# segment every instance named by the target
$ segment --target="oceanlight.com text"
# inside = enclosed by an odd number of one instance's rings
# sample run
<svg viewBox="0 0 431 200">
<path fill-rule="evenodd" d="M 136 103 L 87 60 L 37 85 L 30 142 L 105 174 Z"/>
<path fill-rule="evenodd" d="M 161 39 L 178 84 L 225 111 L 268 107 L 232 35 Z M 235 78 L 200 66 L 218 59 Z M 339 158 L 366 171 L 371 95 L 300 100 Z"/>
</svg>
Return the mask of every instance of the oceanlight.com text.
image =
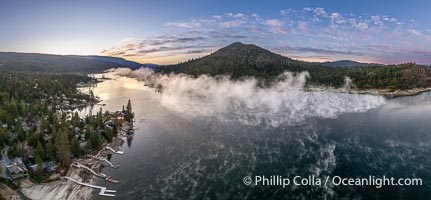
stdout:
<svg viewBox="0 0 431 200">
<path fill-rule="evenodd" d="M 325 185 L 344 186 L 372 186 L 377 188 L 381 188 L 384 186 L 422 186 L 423 182 L 421 178 L 398 178 L 383 176 L 379 177 L 375 176 L 371 176 L 358 178 L 349 178 L 337 176 L 330 176 L 322 177 L 310 176 L 306 177 L 300 176 L 295 176 L 292 178 L 275 175 L 271 176 L 255 176 L 253 177 L 247 176 L 243 178 L 243 182 L 245 185 L 266 186 L 280 186 L 284 188 L 291 185 L 298 186 L 320 186 Z"/>
</svg>

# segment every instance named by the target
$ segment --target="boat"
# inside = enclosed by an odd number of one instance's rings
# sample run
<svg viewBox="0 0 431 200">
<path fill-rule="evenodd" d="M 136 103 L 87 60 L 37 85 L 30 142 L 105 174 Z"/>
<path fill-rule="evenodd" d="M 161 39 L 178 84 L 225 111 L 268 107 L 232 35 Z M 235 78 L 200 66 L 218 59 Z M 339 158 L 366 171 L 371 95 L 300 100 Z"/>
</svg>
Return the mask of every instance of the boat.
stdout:
<svg viewBox="0 0 431 200">
<path fill-rule="evenodd" d="M 119 181 L 112 179 L 112 176 L 109 176 L 105 178 L 105 180 L 113 183 L 119 183 Z"/>
</svg>

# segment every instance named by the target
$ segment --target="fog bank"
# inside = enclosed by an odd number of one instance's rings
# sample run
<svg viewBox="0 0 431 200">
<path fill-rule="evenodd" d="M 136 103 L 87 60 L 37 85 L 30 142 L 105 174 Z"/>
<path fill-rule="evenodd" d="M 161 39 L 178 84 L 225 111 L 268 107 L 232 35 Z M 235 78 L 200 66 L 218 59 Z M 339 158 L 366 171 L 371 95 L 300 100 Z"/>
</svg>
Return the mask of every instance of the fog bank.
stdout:
<svg viewBox="0 0 431 200">
<path fill-rule="evenodd" d="M 341 93 L 333 93 L 324 91 L 318 92 L 306 92 L 303 90 L 306 80 L 309 76 L 308 72 L 296 73 L 286 72 L 279 76 L 280 81 L 276 82 L 273 86 L 266 88 L 258 87 L 258 81 L 254 78 L 238 81 L 231 80 L 227 77 L 218 77 L 216 78 L 204 75 L 195 78 L 187 75 L 164 75 L 158 74 L 147 68 L 143 68 L 135 70 L 125 69 L 124 68 L 114 70 L 117 74 L 136 78 L 146 84 L 155 86 L 160 85 L 164 88 L 161 97 L 161 104 L 168 109 L 181 115 L 187 118 L 196 118 L 209 117 L 224 121 L 238 122 L 251 125 L 256 125 L 264 123 L 271 126 L 287 125 L 291 125 L 303 122 L 309 117 L 334 118 L 344 113 L 359 112 L 363 112 L 380 106 L 385 103 L 385 98 L 378 96 Z M 346 76 L 346 87 L 350 87 L 351 80 Z"/>
</svg>

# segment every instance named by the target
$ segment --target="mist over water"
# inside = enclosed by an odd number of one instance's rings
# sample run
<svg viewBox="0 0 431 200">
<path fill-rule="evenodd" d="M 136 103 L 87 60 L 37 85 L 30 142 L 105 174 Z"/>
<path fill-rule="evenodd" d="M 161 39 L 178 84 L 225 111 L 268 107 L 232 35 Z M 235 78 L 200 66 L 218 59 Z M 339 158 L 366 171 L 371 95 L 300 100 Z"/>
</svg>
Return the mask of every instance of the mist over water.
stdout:
<svg viewBox="0 0 431 200">
<path fill-rule="evenodd" d="M 121 165 L 120 169 L 104 168 L 102 172 L 119 180 L 121 184 L 113 184 L 99 178 L 98 184 L 117 190 L 118 199 L 396 199 L 407 196 L 417 199 L 431 199 L 431 158 L 426 155 L 431 155 L 431 123 L 431 92 L 415 96 L 384 100 L 382 97 L 341 93 L 317 92 L 303 92 L 303 86 L 308 73 L 291 74 L 287 73 L 280 77 L 281 81 L 268 88 L 258 88 L 256 80 L 232 81 L 225 77 L 215 78 L 204 76 L 194 78 L 184 75 L 161 75 L 145 69 L 133 71 L 121 69 L 104 75 L 113 78 L 99 83 L 92 89 L 103 101 L 103 110 L 118 110 L 131 98 L 136 120 L 134 137 L 123 145 L 124 155 L 114 155 L 110 162 Z M 311 175 L 322 178 L 327 176 L 354 177 L 382 176 L 407 177 L 417 177 L 424 179 L 424 186 L 375 188 L 358 186 L 344 187 L 331 185 L 323 186 L 290 186 L 285 188 L 260 186 L 247 186 L 243 184 L 243 176 L 280 175 L 292 178 L 296 176 L 307 177 Z M 163 92 L 159 93 L 146 85 L 163 85 Z M 354 87 L 346 77 L 346 87 Z M 95 199 L 104 199 L 95 192 Z M 98 111 L 99 107 L 93 107 L 93 113 Z"/>
<path fill-rule="evenodd" d="M 311 117 L 334 118 L 344 113 L 363 112 L 385 104 L 385 99 L 381 96 L 340 93 L 333 93 L 324 91 L 316 92 L 307 92 L 303 91 L 306 80 L 309 76 L 308 72 L 296 73 L 286 72 L 279 76 L 278 81 L 270 87 L 258 87 L 258 81 L 253 78 L 237 81 L 231 80 L 226 76 L 216 78 L 204 75 L 195 78 L 184 74 L 161 75 L 148 68 L 133 70 L 123 68 L 115 70 L 117 74 L 136 78 L 150 85 L 160 85 L 164 88 L 161 97 L 161 104 L 169 110 L 191 119 L 203 117 L 208 117 L 227 122 L 238 122 L 249 125 L 265 124 L 274 127 L 285 125 L 292 125 L 299 124 Z M 350 87 L 351 80 L 346 76 L 346 87 Z"/>
</svg>

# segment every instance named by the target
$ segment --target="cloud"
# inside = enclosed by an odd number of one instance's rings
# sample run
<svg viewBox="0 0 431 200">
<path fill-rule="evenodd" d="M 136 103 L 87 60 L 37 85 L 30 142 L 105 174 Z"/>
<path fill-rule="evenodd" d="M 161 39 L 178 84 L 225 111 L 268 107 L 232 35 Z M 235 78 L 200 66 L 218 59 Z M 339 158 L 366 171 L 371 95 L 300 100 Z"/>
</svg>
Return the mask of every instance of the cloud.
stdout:
<svg viewBox="0 0 431 200">
<path fill-rule="evenodd" d="M 277 19 L 270 19 L 265 21 L 266 25 L 270 26 L 272 31 L 275 33 L 287 34 L 289 32 L 287 31 L 283 28 L 283 22 L 281 20 Z"/>
<path fill-rule="evenodd" d="M 308 26 L 307 22 L 299 22 L 299 26 L 302 31 L 309 33 L 311 33 L 311 31 L 308 27 Z"/>
<path fill-rule="evenodd" d="M 327 55 L 335 55 L 333 54 L 342 55 L 351 55 L 360 56 L 364 55 L 363 53 L 355 52 L 351 50 L 342 51 L 340 50 L 334 50 L 321 48 L 307 47 L 303 47 L 284 45 L 286 46 L 280 46 L 274 49 L 276 50 L 283 53 L 297 54 L 306 53 L 313 53 Z"/>
<path fill-rule="evenodd" d="M 408 31 L 411 35 L 416 36 L 420 36 L 423 34 L 419 31 L 414 29 L 408 29 Z"/>
<path fill-rule="evenodd" d="M 315 14 L 321 16 L 327 16 L 327 15 L 326 11 L 322 8 L 315 8 L 314 11 Z"/>
<path fill-rule="evenodd" d="M 398 20 L 394 18 L 390 18 L 386 16 L 383 16 L 382 20 L 384 21 L 395 22 L 395 23 L 399 21 Z"/>
<path fill-rule="evenodd" d="M 226 28 L 239 27 L 243 22 L 239 20 L 235 20 L 231 21 L 221 22 L 220 25 L 221 27 Z"/>
<path fill-rule="evenodd" d="M 187 28 L 189 29 L 198 27 L 202 25 L 200 21 L 196 20 L 193 20 L 189 22 L 169 22 L 165 23 L 165 26 L 168 26 L 180 28 Z"/>
<path fill-rule="evenodd" d="M 213 19 L 214 18 L 218 20 L 221 20 L 223 18 L 219 15 L 213 15 Z"/>
<path fill-rule="evenodd" d="M 244 19 L 247 17 L 242 13 L 235 13 L 237 14 L 230 13 L 225 14 L 229 17 L 234 18 L 239 18 Z"/>
<path fill-rule="evenodd" d="M 283 15 L 287 15 L 293 12 L 296 12 L 292 9 L 283 9 L 285 10 L 280 10 L 280 14 Z"/>
<path fill-rule="evenodd" d="M 247 43 L 254 43 L 273 50 L 281 45 L 288 44 L 289 48 L 283 50 L 287 53 L 293 53 L 298 57 L 307 57 L 311 56 L 328 58 L 333 60 L 340 59 L 354 59 L 369 60 L 379 57 L 383 57 L 387 60 L 417 47 L 425 49 L 431 46 L 431 32 L 429 27 L 421 25 L 419 21 L 403 21 L 391 16 L 372 13 L 368 14 L 346 13 L 340 10 L 331 10 L 318 7 L 308 7 L 297 10 L 291 8 L 281 9 L 279 15 L 266 15 L 259 13 L 245 13 L 239 12 L 221 13 L 201 18 L 196 18 L 186 21 L 168 22 L 164 24 L 167 34 L 156 33 L 156 36 L 144 37 L 137 42 L 135 37 L 123 41 L 111 48 L 106 49 L 101 53 L 120 56 L 127 55 L 141 55 L 146 58 L 150 56 L 142 54 L 162 54 L 169 50 L 169 54 L 184 54 L 188 52 L 205 53 L 233 42 L 240 41 Z M 419 56 L 423 56 L 422 60 L 431 60 L 431 58 L 425 58 L 425 54 L 413 54 Z M 199 48 L 205 46 L 213 46 L 216 48 Z M 191 49 L 193 45 L 197 49 Z"/>
<path fill-rule="evenodd" d="M 208 36 L 212 38 L 221 39 L 225 39 L 229 38 L 234 39 L 244 39 L 248 37 L 244 35 L 238 35 L 226 33 L 224 33 L 217 31 L 210 31 L 209 33 L 208 31 Z"/>
<path fill-rule="evenodd" d="M 349 20 L 350 22 L 353 26 L 354 27 L 362 31 L 367 30 L 369 27 L 367 22 L 363 21 L 357 22 L 357 19 L 354 18 Z"/>
<path fill-rule="evenodd" d="M 410 53 L 416 54 L 424 56 L 431 57 L 431 51 L 427 50 L 415 49 L 413 50 L 409 50 Z"/>
<path fill-rule="evenodd" d="M 368 24 L 365 22 L 361 22 L 357 24 L 356 23 L 356 27 L 361 30 L 367 30 L 368 28 Z"/>
<path fill-rule="evenodd" d="M 206 38 L 201 36 L 191 37 L 187 37 L 169 36 L 159 36 L 154 39 L 144 40 L 140 43 L 143 45 L 155 45 L 153 46 L 161 45 L 179 43 L 183 43 L 201 41 L 206 39 Z"/>
<path fill-rule="evenodd" d="M 183 54 L 187 54 L 201 52 L 207 52 L 216 48 L 212 45 L 202 44 L 196 44 L 196 42 L 205 42 L 208 38 L 201 36 L 182 36 L 174 35 L 164 34 L 142 40 L 134 38 L 125 39 L 113 47 L 108 49 L 103 50 L 101 53 L 104 55 L 114 56 L 133 57 L 139 56 L 140 57 L 154 57 L 153 53 L 159 55 L 163 54 L 168 55 Z"/>
<path fill-rule="evenodd" d="M 333 23 L 341 24 L 346 22 L 346 21 L 343 16 L 339 13 L 333 13 L 330 15 L 330 19 L 331 18 Z"/>
</svg>

